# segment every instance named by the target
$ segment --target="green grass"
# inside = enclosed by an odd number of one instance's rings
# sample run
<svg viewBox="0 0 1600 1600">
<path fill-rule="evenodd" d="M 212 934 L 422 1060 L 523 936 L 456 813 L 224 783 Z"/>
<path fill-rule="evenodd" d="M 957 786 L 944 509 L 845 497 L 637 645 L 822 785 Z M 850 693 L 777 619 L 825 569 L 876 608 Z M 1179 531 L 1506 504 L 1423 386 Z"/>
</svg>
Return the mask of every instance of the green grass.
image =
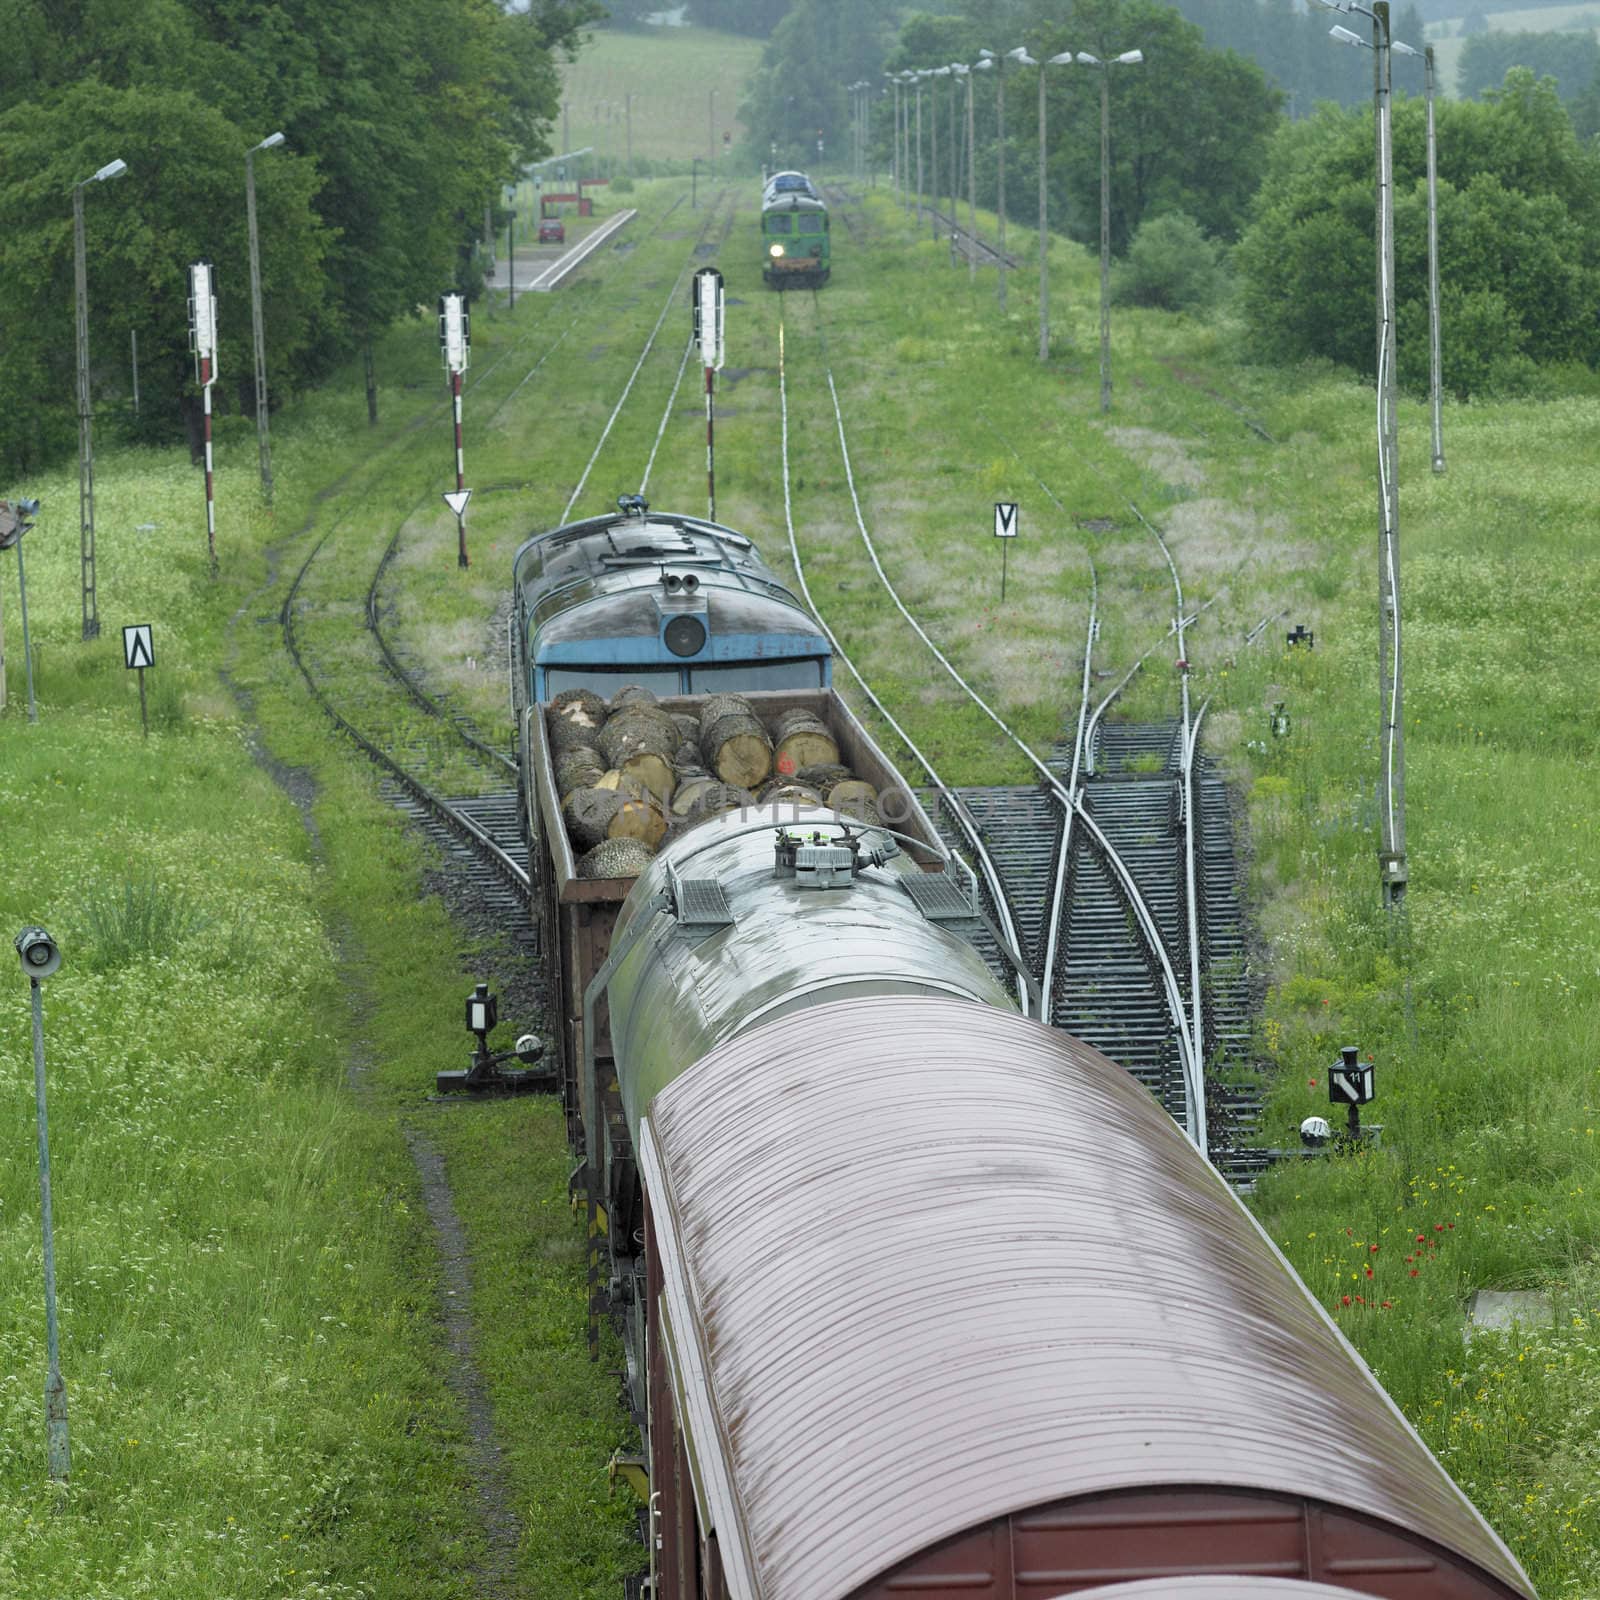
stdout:
<svg viewBox="0 0 1600 1600">
<path fill-rule="evenodd" d="M 678 297 L 575 514 L 636 488 L 687 334 L 674 278 L 708 213 L 665 209 L 682 186 L 645 184 L 632 240 L 565 291 L 479 311 L 465 424 L 473 569 L 457 573 L 437 346 L 425 321 L 380 352 L 384 425 L 369 436 L 356 375 L 279 416 L 277 521 L 256 506 L 248 424 L 222 418 L 218 497 L 223 576 L 206 576 L 199 476 L 177 459 L 105 448 L 99 467 L 102 641 L 80 644 L 71 470 L 23 487 L 46 504 L 26 551 L 43 720 L 29 728 L 18 697 L 0 720 L 0 798 L 22 847 L 0 851 L 0 908 L 61 936 L 68 963 L 46 987 L 66 1367 L 78 1455 L 63 1515 L 42 1491 L 42 1344 L 30 1095 L 20 1068 L 0 1112 L 10 1158 L 0 1179 L 0 1518 L 0 1593 L 429 1596 L 468 1594 L 482 1549 L 435 1319 L 437 1276 L 402 1133 L 415 1126 L 443 1153 L 475 1262 L 478 1351 L 524 1536 L 515 1578 L 529 1594 L 610 1596 L 639 1553 L 604 1462 L 627 1435 L 612 1376 L 583 1357 L 581 1235 L 566 1205 L 564 1145 L 553 1106 L 429 1107 L 432 1072 L 460 1060 L 460 999 L 486 958 L 420 890 L 420 854 L 282 658 L 275 618 L 289 576 L 326 531 L 301 625 L 312 647 L 341 656 L 377 552 L 402 529 L 385 592 L 395 636 L 499 739 L 510 729 L 491 645 L 515 545 L 559 517 L 659 311 Z M 1411 890 L 1400 930 L 1377 912 L 1371 395 L 1338 373 L 1241 366 L 1233 330 L 1142 311 L 1114 315 L 1115 411 L 1099 417 L 1095 263 L 1059 240 L 1052 251 L 1053 361 L 1036 362 L 1031 239 L 1002 319 L 988 275 L 974 285 L 879 192 L 856 240 L 836 231 L 834 284 L 785 305 L 797 537 L 819 607 L 952 780 L 1025 779 L 1021 759 L 959 700 L 877 591 L 851 512 L 823 368 L 833 367 L 866 519 L 893 579 L 950 656 L 1039 749 L 1057 737 L 1072 700 L 1092 551 L 1101 575 L 1102 665 L 1151 651 L 1128 705 L 1147 714 L 1171 699 L 1170 576 L 1125 499 L 1166 528 L 1200 622 L 1188 643 L 1211 746 L 1250 811 L 1252 883 L 1270 992 L 1259 1044 L 1276 1069 L 1268 1137 L 1291 1147 L 1341 1043 L 1377 1057 L 1382 1145 L 1360 1158 L 1295 1163 L 1261 1185 L 1257 1214 L 1549 1595 L 1597 1592 L 1597 1183 L 1600 906 L 1588 788 L 1600 726 L 1594 707 L 1595 400 L 1448 407 L 1445 478 L 1428 474 L 1426 408 L 1405 402 L 1401 445 Z M 718 382 L 718 512 L 787 571 L 778 451 L 777 296 L 762 286 L 749 185 L 718 258 L 730 292 L 728 366 Z M 658 507 L 704 508 L 703 419 L 691 372 L 649 487 Z M 1560 1322 L 1524 1339 L 1461 1338 L 1468 1291 L 1547 1287 Z M 146 743 L 115 633 L 123 621 L 154 621 L 164 716 Z M 218 667 L 249 700 L 271 754 L 306 780 L 318 844 L 256 765 Z M 990 507 L 999 498 L 1024 507 L 1002 607 Z M 0 1021 L 4 1057 L 28 1059 L 21 979 Z M 22 693 L 11 563 L 4 565 L 12 696 Z M 1281 648 L 1294 621 L 1316 629 L 1314 652 Z M 1286 741 L 1266 731 L 1277 700 L 1294 719 Z M 549 360 L 513 397 L 511 376 Z"/>
<path fill-rule="evenodd" d="M 734 146 L 744 136 L 736 115 L 747 83 L 759 62 L 763 41 L 699 28 L 661 28 L 637 32 L 594 30 L 578 58 L 563 73 L 562 97 L 566 108 L 566 147 L 577 150 L 589 145 L 621 171 L 626 163 L 626 97 L 632 93 L 632 147 L 634 156 L 652 161 L 685 161 L 694 156 L 706 157 L 714 128 L 717 162 L 722 162 L 722 133 L 732 133 Z M 710 91 L 716 89 L 714 124 Z"/>
</svg>

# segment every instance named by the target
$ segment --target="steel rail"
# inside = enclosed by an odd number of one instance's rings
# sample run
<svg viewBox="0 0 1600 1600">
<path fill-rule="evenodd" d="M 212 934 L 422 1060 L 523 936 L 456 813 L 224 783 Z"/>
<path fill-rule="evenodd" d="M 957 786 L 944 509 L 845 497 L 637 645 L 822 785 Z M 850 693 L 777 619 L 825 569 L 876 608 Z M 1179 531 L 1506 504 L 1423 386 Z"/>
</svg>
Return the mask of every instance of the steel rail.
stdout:
<svg viewBox="0 0 1600 1600">
<path fill-rule="evenodd" d="M 301 565 L 279 612 L 286 648 L 314 698 L 335 725 L 397 781 L 418 804 L 480 854 L 515 892 L 526 900 L 531 892 L 530 875 L 469 815 L 442 798 L 340 712 L 316 680 L 295 633 L 295 603 L 313 562 L 335 530 L 331 529 L 318 540 Z M 428 694 L 401 664 L 384 636 L 378 617 L 378 590 L 383 576 L 397 550 L 401 529 L 396 530 L 379 563 L 365 600 L 366 627 L 372 632 L 388 671 L 414 703 L 448 727 L 467 747 L 516 774 L 516 763 L 478 737 Z M 581 308 L 518 383 L 493 406 L 491 417 L 512 400 L 568 337 L 591 308 Z M 527 344 L 521 339 L 479 373 L 472 387 L 475 391 L 503 362 Z M 676 200 L 655 224 L 652 233 L 678 205 Z"/>
<path fill-rule="evenodd" d="M 573 510 L 645 363 L 668 314 L 676 302 L 679 289 L 693 259 L 692 251 L 675 279 L 671 290 L 628 380 L 611 413 L 583 472 L 566 505 L 561 518 L 562 524 L 570 521 Z M 725 189 L 719 192 L 701 229 L 700 240 L 709 232 L 716 211 L 729 191 Z M 731 228 L 733 216 L 731 209 L 725 228 Z"/>
<path fill-rule="evenodd" d="M 1193 1053 L 1188 1014 L 1166 945 L 1128 866 L 1110 844 L 1077 795 L 1073 794 L 961 675 L 905 605 L 883 567 L 862 514 L 835 384 L 818 309 L 818 329 L 823 348 L 824 370 L 835 415 L 837 433 L 857 526 L 875 571 L 894 605 L 950 676 L 1025 757 L 1060 803 L 1078 813 L 1123 891 L 1158 968 L 1166 1002 L 1176 1027 L 1186 1092 L 1185 1128 L 1192 1141 L 1205 1153 L 1203 1069 Z"/>
<path fill-rule="evenodd" d="M 334 705 L 317 681 L 305 659 L 295 634 L 295 600 L 312 563 L 332 535 L 332 528 L 313 546 L 296 574 L 280 610 L 279 619 L 287 651 L 307 684 L 309 692 L 332 722 L 438 820 L 461 836 L 487 860 L 514 891 L 526 897 L 530 889 L 530 875 L 474 820 L 435 793 L 372 740 L 358 730 Z"/>
<path fill-rule="evenodd" d="M 983 841 L 980 826 L 958 794 L 947 785 L 935 767 L 876 694 L 859 668 L 855 665 L 820 612 L 810 592 L 798 546 L 793 520 L 789 465 L 785 324 L 780 310 L 779 353 L 781 452 L 785 517 L 791 559 L 803 600 L 827 637 L 836 657 L 853 675 L 871 704 L 927 774 L 958 830 L 977 859 L 1008 949 L 1004 952 L 1016 972 L 1019 1003 L 1024 1016 L 1028 1013 L 1029 976 L 1003 880 Z"/>
</svg>

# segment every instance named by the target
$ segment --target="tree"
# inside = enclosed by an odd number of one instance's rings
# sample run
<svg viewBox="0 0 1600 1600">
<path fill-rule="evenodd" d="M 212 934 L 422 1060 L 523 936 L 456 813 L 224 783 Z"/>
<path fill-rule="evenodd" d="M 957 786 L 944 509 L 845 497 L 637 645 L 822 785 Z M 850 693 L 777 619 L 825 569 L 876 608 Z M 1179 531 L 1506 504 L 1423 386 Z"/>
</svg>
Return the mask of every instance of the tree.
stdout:
<svg viewBox="0 0 1600 1600">
<path fill-rule="evenodd" d="M 1145 218 L 1170 210 L 1186 211 L 1210 236 L 1226 240 L 1237 236 L 1265 168 L 1269 141 L 1280 120 L 1282 94 L 1270 86 L 1260 68 L 1230 50 L 1207 49 L 1199 28 L 1157 0 L 1073 0 L 1064 15 L 1047 0 L 1037 6 L 1027 40 L 1036 59 L 1071 48 L 1107 59 L 1134 47 L 1144 51 L 1143 65 L 1110 68 L 1112 243 L 1119 255 Z M 1068 232 L 1084 240 L 1098 237 L 1100 171 L 1098 82 L 1093 68 L 1054 71 L 1048 80 L 1052 216 L 1065 216 Z"/>
<path fill-rule="evenodd" d="M 780 164 L 810 165 L 816 158 L 816 142 L 820 137 L 828 150 L 843 151 L 850 132 L 850 107 L 846 84 L 864 78 L 875 83 L 882 71 L 888 46 L 887 7 L 883 0 L 797 0 L 775 29 L 739 111 L 756 162 L 766 162 L 775 146 Z"/>
<path fill-rule="evenodd" d="M 1445 383 L 1460 396 L 1522 384 L 1534 362 L 1600 360 L 1600 339 L 1591 310 L 1600 294 L 1600 158 L 1579 145 L 1552 85 L 1517 68 L 1487 101 L 1438 104 L 1439 243 Z M 1371 376 L 1375 370 L 1372 115 L 1324 106 L 1312 121 L 1279 131 L 1252 222 L 1234 253 L 1243 309 L 1258 348 L 1272 360 L 1327 357 Z M 1401 382 L 1418 389 L 1427 383 L 1424 109 L 1419 99 L 1397 98 L 1394 111 L 1397 353 Z"/>
<path fill-rule="evenodd" d="M 595 0 L 530 0 L 514 12 L 495 0 L 386 0 L 381 8 L 308 0 L 0 0 L 0 23 L 10 51 L 0 101 L 0 479 L 44 461 L 69 436 L 73 411 L 70 187 L 116 155 L 129 162 L 129 177 L 92 195 L 89 264 L 96 326 L 115 308 L 116 344 L 95 338 L 97 387 L 124 369 L 107 355 L 139 332 L 143 431 L 154 438 L 176 431 L 187 369 L 184 268 L 198 258 L 216 263 L 225 339 L 248 318 L 243 190 L 245 152 L 272 131 L 284 131 L 288 144 L 256 162 L 266 327 L 276 397 L 316 377 L 348 351 L 450 286 L 492 200 L 518 163 L 544 153 L 560 96 L 554 57 L 572 49 L 599 7 Z"/>
<path fill-rule="evenodd" d="M 115 183 L 94 188 L 84 197 L 95 387 L 125 395 L 129 329 L 139 338 L 142 434 L 154 438 L 174 435 L 194 382 L 187 330 L 187 267 L 205 258 L 215 266 L 227 388 L 248 371 L 250 310 L 241 132 L 218 111 L 181 90 L 147 95 L 88 81 L 65 89 L 46 106 L 16 105 L 0 117 L 0 476 L 40 467 L 69 440 L 76 406 L 71 188 L 116 156 L 128 161 L 128 174 Z M 313 207 L 318 178 L 311 161 L 285 154 L 262 168 L 257 188 L 261 226 L 273 247 L 262 255 L 267 334 L 279 372 L 302 370 L 326 316 L 328 231 Z"/>
<path fill-rule="evenodd" d="M 1600 62 L 1600 48 L 1591 32 L 1497 32 L 1483 32 L 1467 40 L 1461 52 L 1457 75 L 1457 92 L 1462 99 L 1473 99 L 1487 90 L 1500 87 L 1512 66 L 1531 68 L 1536 76 L 1552 78 L 1563 100 L 1572 101 L 1593 81 Z"/>
</svg>

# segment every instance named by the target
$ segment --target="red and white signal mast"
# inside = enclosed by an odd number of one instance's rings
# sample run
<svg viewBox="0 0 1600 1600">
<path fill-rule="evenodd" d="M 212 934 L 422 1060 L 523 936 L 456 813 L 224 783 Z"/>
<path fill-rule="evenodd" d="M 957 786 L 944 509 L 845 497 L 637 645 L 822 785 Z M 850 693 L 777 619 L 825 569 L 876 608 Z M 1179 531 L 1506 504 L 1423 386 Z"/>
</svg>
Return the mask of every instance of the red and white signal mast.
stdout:
<svg viewBox="0 0 1600 1600">
<path fill-rule="evenodd" d="M 212 388 L 217 375 L 217 314 L 212 265 L 208 262 L 197 262 L 190 267 L 189 319 L 191 348 L 195 356 L 197 377 L 203 395 L 205 501 L 209 560 L 212 573 L 216 573 L 218 567 L 215 536 L 212 407 Z"/>
<path fill-rule="evenodd" d="M 724 365 L 724 335 L 725 303 L 723 275 L 715 267 L 705 267 L 696 272 L 693 281 L 693 339 L 699 349 L 704 372 L 707 432 L 707 470 L 709 519 L 715 521 L 714 439 L 714 372 Z"/>
<path fill-rule="evenodd" d="M 465 570 L 470 564 L 466 543 L 464 513 L 472 491 L 464 486 L 464 460 L 462 440 L 462 376 L 470 362 L 470 320 L 465 298 L 456 292 L 439 297 L 439 318 L 441 348 L 444 365 L 450 376 L 453 415 L 456 487 L 454 493 L 446 493 L 443 497 L 456 516 L 458 524 L 458 566 Z"/>
</svg>

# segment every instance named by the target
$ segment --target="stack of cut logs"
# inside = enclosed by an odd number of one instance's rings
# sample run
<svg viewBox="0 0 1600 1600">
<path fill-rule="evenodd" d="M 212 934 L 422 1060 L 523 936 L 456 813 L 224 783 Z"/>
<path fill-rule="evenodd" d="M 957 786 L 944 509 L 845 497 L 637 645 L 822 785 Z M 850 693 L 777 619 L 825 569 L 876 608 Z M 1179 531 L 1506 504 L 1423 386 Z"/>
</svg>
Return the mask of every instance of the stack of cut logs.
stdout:
<svg viewBox="0 0 1600 1600">
<path fill-rule="evenodd" d="M 569 838 L 580 857 L 576 870 L 585 879 L 635 876 L 663 841 L 710 817 L 743 807 L 781 802 L 822 804 L 863 822 L 878 822 L 877 791 L 841 765 L 839 748 L 825 722 L 811 711 L 792 709 L 764 722 L 747 699 L 735 694 L 711 695 L 701 702 L 699 716 L 665 711 L 648 688 L 628 685 L 608 703 L 588 689 L 564 690 L 553 699 L 548 725 L 556 781 Z"/>
</svg>

